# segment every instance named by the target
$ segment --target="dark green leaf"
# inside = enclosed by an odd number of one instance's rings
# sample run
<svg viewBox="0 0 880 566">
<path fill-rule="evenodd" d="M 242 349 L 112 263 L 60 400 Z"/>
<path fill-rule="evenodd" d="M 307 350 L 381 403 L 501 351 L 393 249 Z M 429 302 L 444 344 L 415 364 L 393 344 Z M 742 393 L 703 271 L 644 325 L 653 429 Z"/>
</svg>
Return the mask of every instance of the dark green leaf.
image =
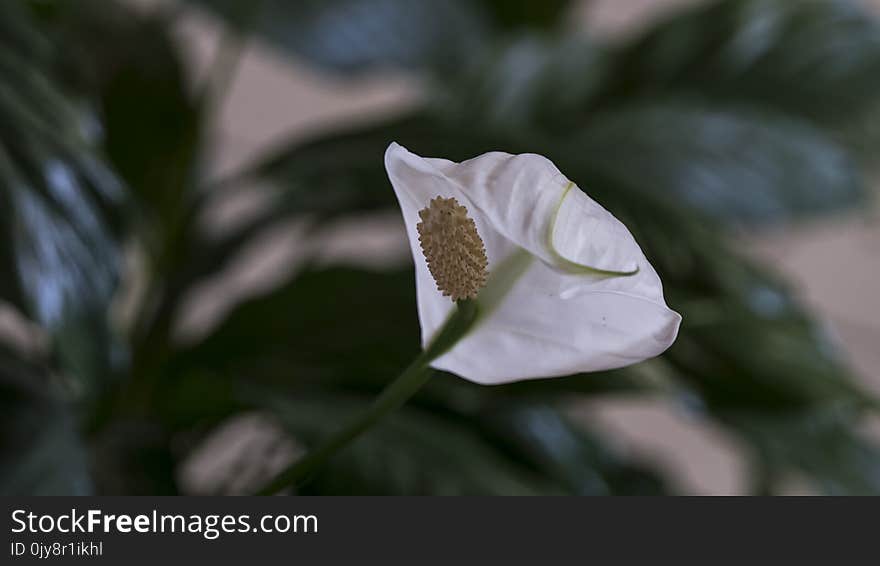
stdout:
<svg viewBox="0 0 880 566">
<path fill-rule="evenodd" d="M 426 112 L 414 112 L 401 118 L 386 122 L 329 134 L 307 143 L 297 142 L 282 145 L 270 153 L 269 157 L 250 167 L 245 176 L 272 180 L 284 187 L 290 194 L 284 198 L 296 199 L 294 206 L 306 213 L 329 213 L 340 210 L 350 211 L 384 207 L 395 202 L 384 168 L 384 153 L 390 143 L 396 141 L 428 156 L 443 155 L 452 160 L 461 160 L 472 157 L 489 147 L 509 145 L 510 141 L 491 133 L 465 132 Z"/>
<path fill-rule="evenodd" d="M 116 1 L 96 0 L 55 0 L 44 6 L 43 24 L 52 30 L 52 36 L 62 50 L 59 66 L 72 87 L 96 101 L 102 119 L 103 145 L 112 164 L 133 192 L 139 206 L 130 211 L 143 215 L 148 222 L 159 223 L 151 237 L 173 237 L 194 188 L 201 128 L 201 109 L 198 100 L 190 93 L 180 55 L 170 37 L 166 22 L 161 16 L 146 16 Z"/>
<path fill-rule="evenodd" d="M 146 250 L 150 283 L 131 336 L 133 381 L 142 381 L 142 374 L 153 374 L 151 363 L 160 364 L 175 308 L 186 289 L 180 281 L 182 268 L 188 261 L 189 243 L 196 228 L 194 220 L 199 199 L 196 190 L 202 128 L 202 101 L 190 93 L 180 55 L 170 36 L 169 25 L 159 10 L 148 16 L 122 2 L 98 0 L 53 0 L 37 4 L 41 24 L 51 36 L 59 52 L 56 64 L 67 85 L 93 104 L 101 121 L 101 145 L 114 167 L 132 190 L 131 204 L 117 215 L 127 234 Z"/>
<path fill-rule="evenodd" d="M 426 414 L 410 407 L 405 407 L 388 417 L 335 456 L 302 491 L 307 494 L 383 494 L 438 495 L 545 494 L 558 492 L 559 488 L 498 453 L 491 443 L 479 436 L 467 422 Z M 362 399 L 339 397 L 308 397 L 273 403 L 276 415 L 284 426 L 298 439 L 310 445 L 332 432 L 343 422 L 368 406 L 370 398 Z"/>
<path fill-rule="evenodd" d="M 340 424 L 343 416 L 331 417 L 335 396 L 372 398 L 415 356 L 418 350 L 414 287 L 411 270 L 385 273 L 333 268 L 320 271 L 308 271 L 278 290 L 240 305 L 205 341 L 177 357 L 163 397 L 170 419 L 182 424 L 213 421 L 242 405 L 235 398 L 252 398 L 257 390 L 260 398 L 292 396 L 294 405 L 280 411 L 286 421 L 295 418 L 296 432 L 310 443 Z M 529 410 L 531 400 L 552 400 L 576 394 L 637 391 L 640 386 L 625 371 L 487 388 L 472 384 L 453 375 L 438 373 L 408 406 L 408 417 L 395 417 L 418 438 L 442 454 L 442 442 L 456 442 L 459 435 L 445 429 L 480 429 L 516 463 L 558 489 L 580 493 L 660 490 L 657 479 L 642 469 L 622 461 L 595 441 L 571 429 L 556 414 L 554 423 L 526 418 L 530 415 L 550 415 L 550 408 L 542 406 Z M 457 476 L 484 472 L 457 469 L 437 468 L 432 476 L 417 466 L 428 457 L 417 454 L 396 426 L 370 433 L 375 441 L 358 442 L 309 489 L 324 493 L 375 492 L 496 492 L 482 483 L 457 485 Z M 518 397 L 521 411 L 499 413 L 497 405 Z M 566 434 L 565 444 L 577 443 L 570 453 L 560 452 L 561 446 L 541 446 Z M 448 487 L 435 486 L 431 477 L 438 482 L 454 482 Z M 390 478 L 377 473 L 388 465 Z M 477 419 L 481 425 L 467 424 L 467 419 Z M 323 424 L 319 415 L 333 421 Z M 387 447 L 378 452 L 374 443 Z"/>
<path fill-rule="evenodd" d="M 171 437 L 164 425 L 150 418 L 117 417 L 91 438 L 92 466 L 95 488 L 100 495 L 174 495 L 178 493 L 175 475 L 178 463 L 171 447 Z"/>
<path fill-rule="evenodd" d="M 338 71 L 353 72 L 376 66 L 431 67 L 451 67 L 475 50 L 486 40 L 490 27 L 488 19 L 481 9 L 470 2 L 455 0 L 433 3 L 401 0 L 310 0 L 291 2 L 280 0 L 264 0 L 248 3 L 231 0 L 195 0 L 221 15 L 230 25 L 246 31 L 252 29 L 286 52 L 302 57 L 311 62 Z"/>
<path fill-rule="evenodd" d="M 820 410 L 765 414 L 752 412 L 723 413 L 723 422 L 738 430 L 749 443 L 758 462 L 757 471 L 767 476 L 755 478 L 757 482 L 765 482 L 770 489 L 784 487 L 784 480 L 805 479 L 821 493 L 832 495 L 880 495 L 880 448 L 858 433 L 859 415 L 844 405 L 831 405 Z"/>
<path fill-rule="evenodd" d="M 76 431 L 76 423 L 69 408 L 47 393 L 48 383 L 45 371 L 0 345 L 0 495 L 88 495 L 92 490 L 92 482 L 89 475 L 87 455 Z"/>
<path fill-rule="evenodd" d="M 844 401 L 855 404 L 869 404 L 867 395 L 858 387 L 841 361 L 834 356 L 832 347 L 810 322 L 770 316 L 740 316 L 705 324 L 695 321 L 693 329 L 685 329 L 668 357 L 694 389 L 715 407 L 779 408 L 813 406 Z"/>
<path fill-rule="evenodd" d="M 873 14 L 856 2 L 848 0 L 810 0 L 799 2 L 784 0 L 725 0 L 711 3 L 660 24 L 623 51 L 598 105 L 616 105 L 630 101 L 633 97 L 652 98 L 674 94 L 697 94 L 716 101 L 726 100 L 774 108 L 811 117 L 822 123 L 840 127 L 875 109 L 880 88 L 880 26 Z"/>
<path fill-rule="evenodd" d="M 597 116 L 582 135 L 571 141 L 582 153 L 587 166 L 630 190 L 634 199 L 646 192 L 693 208 L 705 215 L 719 220 L 755 223 L 784 222 L 801 215 L 826 213 L 830 210 L 855 206 L 864 200 L 866 191 L 857 167 L 844 150 L 808 123 L 776 114 L 735 109 L 715 110 L 680 104 L 654 104 Z M 589 190 L 589 178 L 582 185 Z"/>
<path fill-rule="evenodd" d="M 301 276 L 275 292 L 241 305 L 203 342 L 181 356 L 179 362 L 194 369 L 236 375 L 276 375 L 288 381 L 330 379 L 335 376 L 349 374 L 368 381 L 371 375 L 387 381 L 401 371 L 419 350 L 419 333 L 415 309 L 415 288 L 412 274 L 371 272 L 346 269 L 332 269 Z"/>
<path fill-rule="evenodd" d="M 411 268 L 389 272 L 374 272 L 344 268 L 330 268 L 325 270 L 307 271 L 277 290 L 239 305 L 226 320 L 202 342 L 178 354 L 169 372 L 193 377 L 208 374 L 217 378 L 212 387 L 224 392 L 226 380 L 264 383 L 294 391 L 322 388 L 337 388 L 364 393 L 377 393 L 415 357 L 419 350 L 415 287 Z M 545 400 L 574 395 L 641 392 L 652 385 L 630 370 L 579 375 L 537 382 L 516 383 L 489 388 L 477 386 L 451 375 L 438 373 L 420 394 L 416 402 L 458 412 L 470 412 L 498 398 L 515 397 Z M 221 407 L 225 402 L 222 397 L 217 401 Z"/>
<path fill-rule="evenodd" d="M 0 197 L 4 247 L 10 246 L 0 257 L 15 264 L 3 266 L 5 274 L 14 274 L 25 302 L 19 307 L 51 330 L 55 349 L 64 367 L 89 388 L 102 379 L 123 359 L 107 328 L 106 309 L 116 285 L 119 259 L 118 241 L 107 214 L 124 202 L 124 188 L 96 151 L 95 116 L 82 110 L 67 94 L 51 70 L 51 53 L 43 36 L 35 30 L 27 15 L 13 5 L 3 4 L 3 23 L 18 30 L 18 37 L 28 41 L 43 56 L 36 59 L 30 45 L 7 46 L 0 50 Z"/>
<path fill-rule="evenodd" d="M 527 138 L 524 132 L 535 130 L 566 136 L 581 129 L 587 116 L 586 108 L 607 82 L 608 51 L 582 37 L 560 38 L 530 35 L 514 37 L 469 62 L 456 81 L 446 81 L 437 85 L 439 106 L 445 116 L 459 125 L 459 133 L 483 132 L 486 127 Z M 473 128 L 473 124 L 482 124 L 480 129 Z"/>
<path fill-rule="evenodd" d="M 651 97 L 618 96 L 611 104 L 592 107 L 590 101 L 614 76 L 613 58 L 582 41 L 556 41 L 531 39 L 516 41 L 467 72 L 462 84 L 451 86 L 442 107 L 463 139 L 477 129 L 479 137 L 488 138 L 493 131 L 519 146 L 557 161 L 559 157 L 579 152 L 578 166 L 624 185 L 634 199 L 647 192 L 656 192 L 661 199 L 687 204 L 718 220 L 764 224 L 851 207 L 863 203 L 867 195 L 857 163 L 839 141 L 808 118 L 790 115 L 769 101 L 708 97 L 688 90 L 661 90 Z M 592 192 L 591 175 L 573 179 Z M 570 177 L 578 169 L 566 169 Z"/>
<path fill-rule="evenodd" d="M 418 112 L 390 122 L 332 134 L 312 142 L 283 144 L 268 155 L 216 189 L 222 193 L 238 190 L 252 181 L 272 185 L 276 190 L 271 205 L 262 213 L 217 239 L 200 239 L 192 242 L 190 260 L 181 270 L 181 279 L 190 282 L 220 271 L 227 262 L 256 235 L 271 225 L 296 217 L 306 216 L 313 219 L 326 221 L 338 216 L 396 208 L 396 201 L 382 164 L 385 150 L 392 140 L 429 155 L 444 155 L 453 159 L 465 159 L 503 145 L 503 139 L 485 136 L 463 136 L 437 119 L 423 113 Z"/>
<path fill-rule="evenodd" d="M 469 384 L 454 376 L 438 374 L 418 398 L 342 451 L 302 492 L 330 494 L 359 493 L 477 493 L 481 494 L 547 491 L 581 494 L 657 494 L 665 492 L 662 480 L 648 470 L 623 459 L 599 440 L 569 425 L 555 410 L 523 397 L 511 408 L 506 400 L 510 392 L 501 387 L 489 388 Z M 328 380 L 320 384 L 320 390 L 289 388 L 293 395 L 255 385 L 261 376 L 250 374 L 235 382 L 215 374 L 211 379 L 193 379 L 193 375 L 181 376 L 172 385 L 173 415 L 192 419 L 189 423 L 177 420 L 176 426 L 208 428 L 242 409 L 271 409 L 301 443 L 314 444 L 368 405 L 378 387 L 352 374 L 348 380 Z M 552 399 L 546 392 L 537 389 L 539 398 Z M 586 383 L 593 376 L 581 376 Z M 187 381 L 194 386 L 181 388 Z M 435 458 L 448 463 L 439 465 Z"/>
<path fill-rule="evenodd" d="M 538 28 L 551 29 L 558 26 L 572 3 L 571 0 L 480 0 L 486 7 L 492 19 L 498 27 L 513 29 L 524 28 Z"/>
<path fill-rule="evenodd" d="M 570 424 L 556 409 L 545 405 L 521 402 L 512 406 L 498 408 L 488 412 L 483 421 L 494 446 L 508 450 L 518 460 L 529 463 L 543 474 L 564 486 L 569 492 L 580 495 L 658 495 L 666 492 L 662 479 L 649 470 L 625 461 L 596 438 L 590 436 Z M 581 376 L 581 379 L 588 380 L 591 376 Z"/>
<path fill-rule="evenodd" d="M 412 2 L 408 0 L 310 0 L 295 2 L 280 0 L 258 0 L 249 4 L 230 0 L 190 0 L 217 13 L 229 24 L 243 32 L 254 31 L 284 51 L 329 69 L 344 72 L 360 72 L 376 67 L 403 67 L 413 69 L 454 70 L 471 59 L 491 42 L 493 35 L 514 29 L 556 27 L 571 0 L 478 0 L 445 0 L 441 2 Z"/>
<path fill-rule="evenodd" d="M 426 115 L 417 115 L 382 125 L 283 148 L 251 171 L 254 177 L 273 180 L 285 189 L 271 214 L 286 212 L 333 214 L 394 206 L 380 158 L 390 141 L 397 141 L 419 154 L 461 160 L 489 150 L 530 151 L 573 162 L 576 167 L 564 169 L 578 183 L 592 194 L 594 177 L 601 176 L 624 188 L 632 200 L 653 194 L 653 199 L 686 204 L 710 216 L 727 221 L 746 223 L 789 221 L 803 215 L 826 213 L 830 210 L 854 206 L 864 201 L 866 191 L 858 168 L 842 148 L 809 123 L 777 114 L 737 108 L 717 109 L 673 103 L 659 103 L 597 116 L 583 132 L 570 132 L 564 141 L 535 133 L 528 138 L 489 132 L 465 133 Z"/>
</svg>

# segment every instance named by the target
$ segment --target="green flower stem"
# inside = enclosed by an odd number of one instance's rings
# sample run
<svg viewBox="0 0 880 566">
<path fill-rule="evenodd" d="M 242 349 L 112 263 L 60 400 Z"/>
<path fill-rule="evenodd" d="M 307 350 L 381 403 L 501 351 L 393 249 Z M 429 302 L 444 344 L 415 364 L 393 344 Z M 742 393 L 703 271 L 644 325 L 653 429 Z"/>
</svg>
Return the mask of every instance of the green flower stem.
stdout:
<svg viewBox="0 0 880 566">
<path fill-rule="evenodd" d="M 369 408 L 280 473 L 255 494 L 260 495 L 272 495 L 289 486 L 302 484 L 321 466 L 338 451 L 354 440 L 388 414 L 400 407 L 416 393 L 428 380 L 432 373 L 429 363 L 449 350 L 472 326 L 477 317 L 477 303 L 469 300 L 457 302 L 457 307 L 429 345 L 400 375 L 397 379 L 388 385 Z"/>
</svg>

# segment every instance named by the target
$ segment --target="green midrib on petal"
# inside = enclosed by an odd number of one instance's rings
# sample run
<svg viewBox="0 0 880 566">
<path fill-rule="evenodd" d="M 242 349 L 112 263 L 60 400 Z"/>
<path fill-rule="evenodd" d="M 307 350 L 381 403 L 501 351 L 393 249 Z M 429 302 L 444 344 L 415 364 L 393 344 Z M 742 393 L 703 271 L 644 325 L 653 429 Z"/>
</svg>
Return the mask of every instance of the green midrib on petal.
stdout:
<svg viewBox="0 0 880 566">
<path fill-rule="evenodd" d="M 558 266 L 572 274 L 591 275 L 603 277 L 625 277 L 635 275 L 640 271 L 638 265 L 634 270 L 626 271 L 619 271 L 596 268 L 591 266 L 574 262 L 562 256 L 556 248 L 554 243 L 554 239 L 557 221 L 559 213 L 566 198 L 570 192 L 575 186 L 574 182 L 569 182 L 563 192 L 553 211 L 548 230 L 547 243 L 551 255 Z"/>
</svg>

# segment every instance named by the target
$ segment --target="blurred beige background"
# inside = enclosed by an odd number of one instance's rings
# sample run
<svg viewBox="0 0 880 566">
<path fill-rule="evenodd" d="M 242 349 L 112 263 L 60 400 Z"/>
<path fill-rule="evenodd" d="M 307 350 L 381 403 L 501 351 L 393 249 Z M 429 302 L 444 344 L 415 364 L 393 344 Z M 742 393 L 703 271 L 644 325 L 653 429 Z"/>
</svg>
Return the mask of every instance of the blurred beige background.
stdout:
<svg viewBox="0 0 880 566">
<path fill-rule="evenodd" d="M 237 75 L 222 106 L 220 127 L 216 134 L 212 169 L 218 176 L 233 170 L 272 144 L 340 124 L 348 124 L 400 111 L 421 98 L 420 84 L 406 77 L 386 74 L 347 81 L 329 77 L 280 56 L 256 41 L 245 46 Z M 850 358 L 855 369 L 867 385 L 880 395 L 880 301 L 875 294 L 880 273 L 880 209 L 875 205 L 869 210 L 771 233 L 732 237 L 743 251 L 781 271 L 791 281 L 801 299 L 813 307 Z M 734 494 L 744 491 L 742 456 L 734 440 L 706 425 L 690 420 L 684 412 L 662 401 L 649 399 L 634 401 L 604 401 L 577 408 L 575 415 L 609 431 L 623 449 L 663 465 L 683 492 Z M 195 340 L 241 298 L 260 291 L 287 277 L 303 252 L 297 224 L 272 230 L 256 248 L 245 253 L 223 277 L 206 283 L 193 298 L 177 329 L 181 340 Z M 367 218 L 348 221 L 327 230 L 319 245 L 327 261 L 390 262 L 405 260 L 407 250 L 399 218 Z M 652 19 L 699 0 L 595 0 L 579 3 L 570 15 L 572 29 L 587 27 L 593 33 L 614 39 L 633 33 Z M 214 55 L 220 32 L 215 22 L 202 13 L 187 10 L 176 31 L 186 48 L 197 81 L 203 79 Z M 219 204 L 206 223 L 210 230 L 222 230 L 261 205 L 257 191 L 249 198 Z M 158 0 L 138 0 L 149 8 Z M 578 180 L 588 188 L 590 180 Z M 871 2 L 880 9 L 880 0 Z"/>
</svg>

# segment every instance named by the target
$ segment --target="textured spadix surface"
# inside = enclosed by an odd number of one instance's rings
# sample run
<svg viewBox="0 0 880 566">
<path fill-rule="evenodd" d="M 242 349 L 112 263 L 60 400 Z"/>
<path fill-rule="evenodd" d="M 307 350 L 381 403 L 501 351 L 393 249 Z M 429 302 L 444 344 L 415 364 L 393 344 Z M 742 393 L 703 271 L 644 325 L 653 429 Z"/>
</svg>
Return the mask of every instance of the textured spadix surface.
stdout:
<svg viewBox="0 0 880 566">
<path fill-rule="evenodd" d="M 437 287 L 419 241 L 420 212 L 436 199 L 455 199 L 466 210 L 485 246 L 489 275 L 488 286 L 477 295 L 484 314 L 470 333 L 431 365 L 479 383 L 491 384 L 615 368 L 629 365 L 660 354 L 674 342 L 681 317 L 665 305 L 660 279 L 625 226 L 568 180 L 550 161 L 540 155 L 491 152 L 458 164 L 444 159 L 421 158 L 393 142 L 385 153 L 386 168 L 402 210 L 415 263 L 418 304 L 423 346 L 429 342 L 455 306 Z M 600 271 L 635 274 L 612 277 Z M 521 268 L 508 269 L 513 262 Z M 498 289 L 506 290 L 499 298 Z M 572 269 L 576 265 L 590 268 Z"/>
<path fill-rule="evenodd" d="M 466 299 L 476 299 L 478 293 L 486 281 L 487 260 L 483 243 L 477 232 L 474 221 L 467 215 L 467 210 L 453 198 L 446 199 L 437 197 L 425 208 L 418 212 L 421 220 L 417 225 L 420 245 L 430 273 L 436 281 L 438 290 L 455 301 Z"/>
</svg>

